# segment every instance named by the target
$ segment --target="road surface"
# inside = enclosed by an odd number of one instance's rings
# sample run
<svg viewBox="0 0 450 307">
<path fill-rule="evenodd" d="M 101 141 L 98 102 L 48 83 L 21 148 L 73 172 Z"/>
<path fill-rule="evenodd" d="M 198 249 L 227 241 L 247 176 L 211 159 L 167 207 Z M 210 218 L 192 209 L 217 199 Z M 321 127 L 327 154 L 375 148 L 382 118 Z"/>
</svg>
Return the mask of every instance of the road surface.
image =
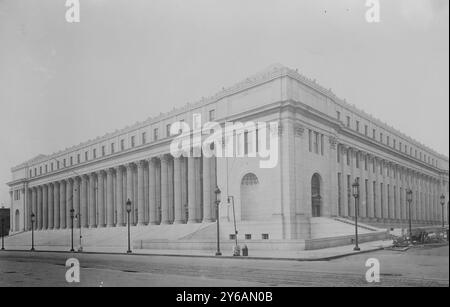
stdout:
<svg viewBox="0 0 450 307">
<path fill-rule="evenodd" d="M 160 256 L 115 255 L 107 254 L 79 254 L 44 252 L 22 252 L 6 251 L 0 252 L 0 286 L 88 286 L 97 287 L 120 286 L 160 286 L 183 287 L 189 286 L 198 287 L 210 286 L 215 287 L 230 287 L 241 286 L 245 287 L 304 286 L 449 286 L 449 245 L 441 247 L 417 247 L 405 252 L 391 251 L 386 250 L 352 256 L 330 261 L 306 262 L 279 260 L 256 260 Z M 80 262 L 80 283 L 68 283 L 65 276 L 67 269 L 64 264 L 72 256 Z M 379 260 L 381 272 L 379 283 L 367 283 L 365 276 L 368 269 L 365 265 L 368 258 L 375 258 Z"/>
</svg>

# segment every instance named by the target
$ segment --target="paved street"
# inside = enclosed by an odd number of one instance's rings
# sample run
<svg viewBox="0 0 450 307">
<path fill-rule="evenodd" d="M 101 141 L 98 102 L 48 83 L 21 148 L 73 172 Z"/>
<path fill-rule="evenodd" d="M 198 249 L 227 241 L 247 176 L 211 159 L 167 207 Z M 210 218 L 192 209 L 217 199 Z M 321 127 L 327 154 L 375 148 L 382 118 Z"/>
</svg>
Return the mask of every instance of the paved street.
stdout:
<svg viewBox="0 0 450 307">
<path fill-rule="evenodd" d="M 242 286 L 445 286 L 449 287 L 449 246 L 442 247 L 417 247 L 406 252 L 390 251 L 386 250 L 352 256 L 330 261 L 308 262 L 272 260 L 219 259 L 215 258 L 119 255 L 93 254 L 78 254 L 37 252 L 32 254 L 28 252 L 0 252 L 0 286 L 92 286 L 96 287 L 119 286 Z M 70 284 L 65 281 L 65 261 L 71 257 L 77 258 L 81 266 L 81 282 L 77 284 Z M 366 268 L 365 263 L 368 258 L 378 258 L 381 266 L 381 281 L 377 284 L 368 284 L 365 279 Z"/>
</svg>

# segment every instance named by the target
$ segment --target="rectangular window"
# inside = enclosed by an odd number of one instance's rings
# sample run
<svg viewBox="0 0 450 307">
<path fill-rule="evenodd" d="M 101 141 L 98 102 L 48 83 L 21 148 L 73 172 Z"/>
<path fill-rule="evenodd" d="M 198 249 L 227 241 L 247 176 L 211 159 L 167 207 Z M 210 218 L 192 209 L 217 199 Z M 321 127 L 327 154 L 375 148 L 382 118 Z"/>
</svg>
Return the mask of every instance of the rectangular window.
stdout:
<svg viewBox="0 0 450 307">
<path fill-rule="evenodd" d="M 366 137 L 367 135 L 368 137 L 368 127 L 366 124 L 364 129 L 365 133 L 364 131 Z"/>
<path fill-rule="evenodd" d="M 123 139 L 120 140 L 120 145 L 121 151 L 125 150 L 125 140 Z"/>
<path fill-rule="evenodd" d="M 153 131 L 153 137 L 154 141 L 158 140 L 158 128 L 155 128 Z"/>
<path fill-rule="evenodd" d="M 60 165 L 60 161 L 57 161 L 57 168 L 59 171 Z"/>
<path fill-rule="evenodd" d="M 365 156 L 364 161 L 364 168 L 366 172 L 368 169 L 368 158 L 369 157 Z"/>
<path fill-rule="evenodd" d="M 350 128 L 350 121 L 351 121 L 349 116 L 347 116 L 347 127 Z"/>
<path fill-rule="evenodd" d="M 141 138 L 142 144 L 146 144 L 146 132 L 144 132 L 141 134 Z"/>
<path fill-rule="evenodd" d="M 359 153 L 356 153 L 356 168 L 359 169 L 360 160 Z"/>
<path fill-rule="evenodd" d="M 319 152 L 319 133 L 315 132 L 314 135 L 314 150 L 317 155 Z"/>
<path fill-rule="evenodd" d="M 71 155 L 70 160 L 70 166 L 74 165 L 73 164 L 73 158 Z"/>
<path fill-rule="evenodd" d="M 52 171 L 54 171 L 54 166 L 53 161 L 50 165 L 51 172 Z"/>
<path fill-rule="evenodd" d="M 245 131 L 244 134 L 244 155 L 248 155 L 249 146 L 247 145 L 249 145 L 248 142 L 248 131 Z"/>
<path fill-rule="evenodd" d="M 376 131 L 377 130 L 373 129 L 373 133 L 372 138 L 375 139 L 376 137 Z"/>
<path fill-rule="evenodd" d="M 359 132 L 360 130 L 360 122 L 358 121 L 356 121 L 356 131 Z"/>
<path fill-rule="evenodd" d="M 111 154 L 114 154 L 115 150 L 115 144 L 113 143 L 111 143 Z"/>
<path fill-rule="evenodd" d="M 77 154 L 77 163 L 79 164 L 81 162 L 81 158 L 80 154 Z"/>
<path fill-rule="evenodd" d="M 105 146 L 103 146 L 101 147 L 102 155 L 103 156 L 105 156 L 106 153 Z"/>
<path fill-rule="evenodd" d="M 312 152 L 312 132 L 313 131 L 309 130 L 309 152 Z"/>
<path fill-rule="evenodd" d="M 396 149 L 396 141 L 394 138 L 393 143 L 393 148 Z"/>
<path fill-rule="evenodd" d="M 170 130 L 171 124 L 167 124 L 166 127 L 166 137 L 170 137 Z"/>
<path fill-rule="evenodd" d="M 336 116 L 339 122 L 340 120 L 341 122 L 341 113 L 338 111 L 336 111 Z"/>
<path fill-rule="evenodd" d="M 378 141 L 383 142 L 383 133 L 380 133 L 380 140 Z"/>
<path fill-rule="evenodd" d="M 215 119 L 215 110 L 213 109 L 214 110 L 210 110 L 209 113 L 209 121 L 214 121 Z"/>
<path fill-rule="evenodd" d="M 251 234 L 245 234 L 245 239 L 247 240 L 251 240 L 252 237 Z"/>
<path fill-rule="evenodd" d="M 40 166 L 39 169 L 39 174 L 42 175 L 42 166 Z"/>
<path fill-rule="evenodd" d="M 324 136 L 322 133 L 321 138 L 321 146 L 320 144 L 321 150 L 321 154 L 323 157 L 324 153 Z"/>
<path fill-rule="evenodd" d="M 341 157 L 341 149 L 338 145 L 337 152 L 337 162 L 340 163 Z"/>
<path fill-rule="evenodd" d="M 387 145 L 390 146 L 390 136 L 387 136 Z"/>
<path fill-rule="evenodd" d="M 131 136 L 131 147 L 134 148 L 135 146 L 135 136 Z"/>
<path fill-rule="evenodd" d="M 63 167 L 66 167 L 66 159 L 63 159 Z"/>
<path fill-rule="evenodd" d="M 96 159 L 96 155 L 97 157 L 96 153 L 96 149 L 93 149 L 93 159 Z"/>
<path fill-rule="evenodd" d="M 85 161 L 86 161 L 90 160 L 88 158 L 88 151 L 86 151 L 85 154 Z"/>
<path fill-rule="evenodd" d="M 34 175 L 37 176 L 37 168 L 34 168 Z"/>
<path fill-rule="evenodd" d="M 262 234 L 262 240 L 268 240 L 269 238 L 269 234 Z"/>
</svg>

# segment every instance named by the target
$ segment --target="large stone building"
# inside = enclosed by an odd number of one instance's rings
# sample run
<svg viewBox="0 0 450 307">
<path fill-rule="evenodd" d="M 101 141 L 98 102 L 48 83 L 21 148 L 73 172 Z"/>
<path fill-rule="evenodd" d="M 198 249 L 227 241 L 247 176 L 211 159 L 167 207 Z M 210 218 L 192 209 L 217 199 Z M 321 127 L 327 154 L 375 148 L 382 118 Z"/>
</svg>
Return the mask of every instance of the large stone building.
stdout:
<svg viewBox="0 0 450 307">
<path fill-rule="evenodd" d="M 314 218 L 352 218 L 355 214 L 354 200 L 351 194 L 351 186 L 356 178 L 360 184 L 359 216 L 365 223 L 389 226 L 402 225 L 407 221 L 408 210 L 406 192 L 408 188 L 413 190 L 412 219 L 416 225 L 439 224 L 441 217 L 440 195 L 445 194 L 448 201 L 449 159 L 340 99 L 313 81 L 286 67 L 275 65 L 262 72 L 195 104 L 189 104 L 184 107 L 50 155 L 41 155 L 12 169 L 12 180 L 9 184 L 11 197 L 11 227 L 14 232 L 31 230 L 31 213 L 36 215 L 36 230 L 53 230 L 71 227 L 70 208 L 74 209 L 78 218 L 76 226 L 85 228 L 118 227 L 126 224 L 125 201 L 132 200 L 131 224 L 152 228 L 162 224 L 207 223 L 214 222 L 216 218 L 215 191 L 216 184 L 221 191 L 220 216 L 228 222 L 233 213 L 225 203 L 235 201 L 236 218 L 241 227 L 246 224 L 246 238 L 286 240 L 311 239 Z M 171 124 L 177 121 L 192 122 L 193 114 L 201 114 L 203 119 L 221 122 L 278 122 L 279 161 L 274 168 L 259 168 L 259 158 L 224 158 L 188 157 L 174 158 L 168 150 L 173 138 L 169 132 Z"/>
</svg>

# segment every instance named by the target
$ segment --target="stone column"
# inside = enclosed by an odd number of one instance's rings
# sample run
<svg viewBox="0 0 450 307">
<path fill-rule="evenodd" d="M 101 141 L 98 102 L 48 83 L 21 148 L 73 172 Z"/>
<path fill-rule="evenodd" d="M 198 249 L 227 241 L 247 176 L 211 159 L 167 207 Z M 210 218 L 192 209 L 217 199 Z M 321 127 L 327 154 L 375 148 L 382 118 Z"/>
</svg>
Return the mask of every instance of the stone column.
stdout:
<svg viewBox="0 0 450 307">
<path fill-rule="evenodd" d="M 38 225 L 38 229 L 41 230 L 42 230 L 43 224 L 43 199 L 42 186 L 39 186 L 38 189 L 38 220 L 37 218 Z"/>
<path fill-rule="evenodd" d="M 145 161 L 139 161 L 137 164 L 137 176 L 138 180 L 137 184 L 138 194 L 137 204 L 138 212 L 138 225 L 142 226 L 145 225 L 145 198 L 144 191 L 145 193 L 144 184 L 144 175 Z"/>
<path fill-rule="evenodd" d="M 97 207 L 96 200 L 96 177 L 94 173 L 90 174 L 89 175 L 89 228 L 95 228 L 97 227 L 97 223 L 96 208 Z"/>
<path fill-rule="evenodd" d="M 35 187 L 34 187 L 32 188 L 31 189 L 31 212 L 30 217 L 32 213 L 33 214 L 36 215 L 37 211 L 37 192 Z M 34 223 L 34 229 L 36 229 L 36 223 Z"/>
<path fill-rule="evenodd" d="M 208 223 L 213 221 L 212 210 L 213 205 L 213 201 L 211 193 L 211 162 L 212 158 L 207 158 L 203 156 L 202 163 L 203 161 L 203 170 L 202 168 L 203 176 L 203 221 L 204 223 Z"/>
<path fill-rule="evenodd" d="M 71 223 L 72 223 L 70 215 L 70 211 L 73 207 L 73 179 L 68 179 L 66 182 L 66 227 L 69 228 L 71 227 Z"/>
<path fill-rule="evenodd" d="M 43 215 L 42 219 L 43 219 L 42 225 L 42 229 L 45 230 L 49 229 L 48 228 L 48 187 L 45 183 L 42 187 L 42 197 L 43 209 L 42 213 Z"/>
<path fill-rule="evenodd" d="M 165 155 L 164 155 L 160 158 L 161 164 L 161 223 L 164 224 L 169 224 L 171 223 L 169 217 L 169 199 L 168 172 L 168 168 L 169 158 Z"/>
<path fill-rule="evenodd" d="M 114 170 L 110 167 L 106 172 L 107 178 L 106 176 L 107 186 L 107 194 L 106 205 L 107 211 L 106 209 L 107 221 L 107 227 L 113 227 L 115 226 L 114 215 L 114 191 L 113 178 L 113 174 Z"/>
<path fill-rule="evenodd" d="M 48 218 L 47 216 L 48 222 L 48 229 L 52 230 L 54 227 L 54 186 L 51 182 L 48 186 Z"/>
<path fill-rule="evenodd" d="M 196 187 L 196 174 L 195 169 L 196 171 L 195 162 L 195 158 L 191 157 L 190 156 L 187 160 L 188 166 L 188 212 L 189 210 L 188 217 L 188 223 L 198 223 L 199 221 L 197 218 L 197 210 Z"/>
<path fill-rule="evenodd" d="M 60 180 L 60 189 L 59 187 L 60 195 L 60 229 L 66 229 L 66 181 L 62 180 L 61 182 Z"/>
<path fill-rule="evenodd" d="M 116 169 L 116 199 L 117 221 L 117 226 L 125 226 L 125 220 L 126 222 L 125 214 L 126 214 L 124 206 L 125 200 L 124 202 L 123 191 L 123 167 L 119 165 Z"/>
<path fill-rule="evenodd" d="M 348 209 L 348 205 L 347 184 L 347 177 L 346 166 L 345 168 L 347 152 L 344 146 L 340 144 L 339 148 L 340 152 L 340 159 L 341 181 L 341 205 L 340 212 L 342 217 L 347 217 L 349 214 Z"/>
<path fill-rule="evenodd" d="M 99 171 L 97 174 L 98 189 L 98 193 L 97 197 L 98 201 L 97 205 L 98 213 L 98 219 L 97 223 L 98 227 L 102 228 L 106 226 L 105 221 L 105 202 L 104 195 L 105 197 L 104 180 L 104 171 Z"/>
<path fill-rule="evenodd" d="M 182 193 L 182 180 L 183 182 L 182 173 L 182 158 L 174 158 L 174 224 L 185 224 L 185 218 L 183 202 Z"/>
<path fill-rule="evenodd" d="M 150 225 L 155 225 L 159 224 L 158 211 L 157 213 L 156 191 L 156 162 L 154 158 L 153 158 L 148 161 L 149 173 L 149 219 Z"/>
<path fill-rule="evenodd" d="M 360 179 L 360 190 L 359 211 L 359 216 L 363 218 L 367 218 L 367 208 L 366 195 L 367 191 L 366 190 L 366 186 L 365 165 L 365 157 L 363 153 L 359 151 L 359 154 L 357 158 L 359 159 Z"/>
<path fill-rule="evenodd" d="M 55 230 L 60 229 L 60 183 L 58 182 L 54 182 L 53 185 L 53 190 L 54 208 L 54 212 L 53 216 L 54 220 L 54 227 L 53 227 Z"/>
<path fill-rule="evenodd" d="M 134 201 L 133 184 L 133 165 L 134 164 L 130 163 L 126 165 L 127 187 L 126 196 L 126 201 L 130 200 L 132 204 L 132 208 L 133 206 Z M 130 223 L 132 223 L 133 219 L 134 211 L 133 213 L 133 209 L 130 213 Z M 125 213 L 127 220 L 127 214 L 129 213 Z"/>
<path fill-rule="evenodd" d="M 81 225 L 81 221 L 80 214 L 81 216 L 80 205 L 80 182 L 78 177 L 73 178 L 73 208 L 75 211 L 74 213 L 77 218 L 75 222 L 75 218 L 74 220 L 74 227 L 79 228 Z"/>
<path fill-rule="evenodd" d="M 373 193 L 373 168 L 371 168 L 371 163 L 372 157 L 368 155 L 368 171 L 367 169 L 368 175 L 368 183 L 367 196 L 368 202 L 367 206 L 368 210 L 367 215 L 368 218 L 372 219 L 375 217 L 374 212 Z"/>
<path fill-rule="evenodd" d="M 86 175 L 82 175 L 84 176 L 81 176 L 80 199 L 80 207 L 81 223 L 81 227 L 87 228 L 89 226 L 88 221 L 89 220 L 88 215 L 88 176 Z"/>
</svg>

